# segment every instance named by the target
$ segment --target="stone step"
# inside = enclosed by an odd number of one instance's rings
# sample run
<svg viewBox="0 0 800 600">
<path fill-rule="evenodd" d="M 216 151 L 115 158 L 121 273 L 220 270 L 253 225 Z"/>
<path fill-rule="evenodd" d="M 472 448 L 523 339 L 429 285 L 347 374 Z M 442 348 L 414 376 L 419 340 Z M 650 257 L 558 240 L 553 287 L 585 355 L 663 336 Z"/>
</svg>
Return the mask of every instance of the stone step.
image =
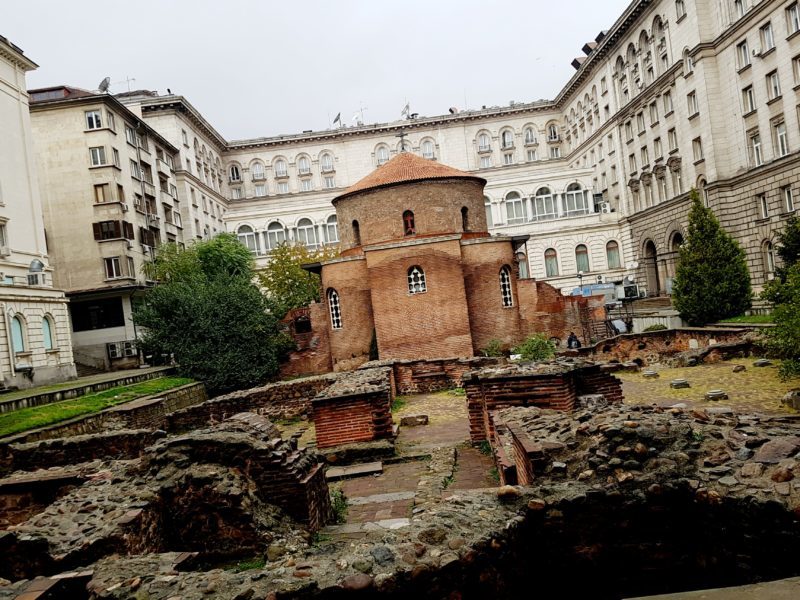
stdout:
<svg viewBox="0 0 800 600">
<path fill-rule="evenodd" d="M 326 473 L 327 480 L 332 481 L 345 478 L 378 474 L 383 472 L 383 466 L 381 462 L 370 462 L 345 466 L 335 467 L 329 467 Z"/>
</svg>

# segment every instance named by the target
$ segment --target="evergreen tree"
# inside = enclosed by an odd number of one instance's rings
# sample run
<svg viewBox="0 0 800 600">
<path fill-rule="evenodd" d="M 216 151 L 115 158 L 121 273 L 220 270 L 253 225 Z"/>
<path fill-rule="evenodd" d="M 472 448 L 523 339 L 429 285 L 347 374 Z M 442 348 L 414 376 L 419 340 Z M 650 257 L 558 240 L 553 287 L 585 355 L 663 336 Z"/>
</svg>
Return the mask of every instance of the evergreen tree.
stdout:
<svg viewBox="0 0 800 600">
<path fill-rule="evenodd" d="M 776 268 L 776 277 L 782 281 L 786 280 L 789 268 L 800 260 L 800 220 L 795 216 L 791 216 L 787 221 L 785 229 L 778 234 L 778 245 L 776 249 L 777 254 L 782 264 Z"/>
<path fill-rule="evenodd" d="M 673 301 L 682 318 L 695 327 L 742 314 L 750 307 L 752 294 L 750 279 L 744 252 L 736 241 L 724 231 L 710 209 L 704 206 L 696 190 L 692 190 L 690 196 L 692 203 L 689 215 L 688 237 L 681 247 L 673 289 Z"/>
</svg>

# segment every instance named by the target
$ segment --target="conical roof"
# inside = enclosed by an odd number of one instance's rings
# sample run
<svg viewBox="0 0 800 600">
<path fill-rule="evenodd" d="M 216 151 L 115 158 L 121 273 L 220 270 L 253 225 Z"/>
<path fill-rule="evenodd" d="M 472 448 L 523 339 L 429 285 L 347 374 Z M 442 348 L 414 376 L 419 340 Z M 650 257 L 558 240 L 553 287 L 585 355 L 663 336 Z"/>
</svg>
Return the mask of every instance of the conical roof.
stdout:
<svg viewBox="0 0 800 600">
<path fill-rule="evenodd" d="M 477 180 L 485 184 L 486 180 L 432 160 L 426 159 L 409 152 L 402 152 L 351 186 L 334 200 L 337 200 L 358 192 L 404 183 L 428 180 L 460 178 Z"/>
</svg>

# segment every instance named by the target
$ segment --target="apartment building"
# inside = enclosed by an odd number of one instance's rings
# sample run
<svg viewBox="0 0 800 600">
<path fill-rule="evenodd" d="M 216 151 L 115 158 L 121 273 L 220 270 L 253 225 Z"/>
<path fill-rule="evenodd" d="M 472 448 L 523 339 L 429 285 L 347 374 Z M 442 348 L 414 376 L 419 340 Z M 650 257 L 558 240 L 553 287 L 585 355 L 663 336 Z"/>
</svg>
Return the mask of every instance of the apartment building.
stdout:
<svg viewBox="0 0 800 600">
<path fill-rule="evenodd" d="M 48 257 L 39 186 L 32 143 L 31 123 L 25 82 L 26 73 L 38 67 L 21 50 L 0 35 L 0 129 L 2 136 L 0 147 L 0 304 L 3 314 L 0 324 L 0 388 L 25 388 L 74 378 L 76 374 L 73 359 L 66 297 L 62 291 L 53 287 L 54 269 Z"/>
<path fill-rule="evenodd" d="M 105 369 L 125 368 L 138 364 L 136 327 L 131 318 L 132 309 L 144 289 L 151 285 L 144 268 L 163 243 L 185 244 L 191 236 L 185 232 L 183 219 L 184 207 L 178 192 L 174 170 L 178 149 L 112 96 L 64 86 L 30 91 L 30 112 L 41 181 L 45 223 L 54 266 L 56 285 L 64 289 L 69 299 L 75 360 L 80 364 Z"/>
</svg>

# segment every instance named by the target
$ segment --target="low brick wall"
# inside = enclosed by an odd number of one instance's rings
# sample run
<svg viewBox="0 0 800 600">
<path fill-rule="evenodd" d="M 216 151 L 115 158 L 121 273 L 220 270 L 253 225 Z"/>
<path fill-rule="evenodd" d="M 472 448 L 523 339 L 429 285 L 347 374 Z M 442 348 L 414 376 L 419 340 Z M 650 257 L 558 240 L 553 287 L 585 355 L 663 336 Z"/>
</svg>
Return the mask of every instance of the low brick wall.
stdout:
<svg viewBox="0 0 800 600">
<path fill-rule="evenodd" d="M 25 443 L 57 438 L 63 438 L 112 430 L 131 429 L 165 429 L 167 425 L 167 418 L 169 414 L 182 408 L 201 403 L 208 400 L 204 384 L 197 382 L 175 388 L 154 396 L 144 397 L 130 402 L 106 409 L 98 413 L 72 419 L 47 427 L 33 430 L 0 439 L 0 449 L 3 445 L 15 443 Z"/>
<path fill-rule="evenodd" d="M 586 394 L 603 394 L 607 402 L 619 402 L 623 399 L 621 382 L 599 365 L 591 363 L 548 363 L 528 366 L 516 365 L 494 369 L 486 369 L 465 374 L 464 380 L 470 424 L 470 434 L 473 444 L 487 440 L 495 442 L 495 428 L 492 417 L 493 411 L 516 406 L 532 406 L 565 411 L 574 410 L 578 396 Z"/>
<path fill-rule="evenodd" d="M 481 368 L 506 364 L 508 360 L 503 357 L 472 357 L 470 358 L 450 358 L 419 360 L 397 360 L 373 361 L 362 365 L 359 369 L 367 369 L 381 367 L 391 367 L 393 371 L 396 394 L 408 394 L 427 393 L 463 386 L 462 378 L 464 374 Z"/>
<path fill-rule="evenodd" d="M 355 371 L 345 375 L 335 384 L 316 397 L 312 402 L 317 448 L 327 448 L 360 442 L 393 438 L 391 407 L 394 396 L 393 374 L 391 369 L 386 367 Z"/>
<path fill-rule="evenodd" d="M 121 377 L 111 380 L 85 385 L 78 384 L 64 389 L 28 396 L 24 398 L 10 399 L 5 399 L 0 394 L 0 414 L 23 408 L 32 407 L 61 401 L 103 391 L 114 387 L 131 385 L 172 374 L 176 371 L 174 367 L 164 367 L 157 370 L 149 371 Z"/>
<path fill-rule="evenodd" d="M 214 422 L 219 422 L 233 415 L 244 412 L 256 412 L 272 419 L 289 419 L 311 414 L 310 400 L 337 381 L 339 374 L 326 374 L 289 381 L 272 383 L 264 386 L 233 392 L 173 413 L 167 419 L 166 430 L 172 432 L 183 432 L 204 427 Z"/>
<path fill-rule="evenodd" d="M 42 511 L 57 498 L 62 496 L 75 487 L 82 484 L 85 478 L 74 472 L 56 474 L 44 473 L 0 480 L 0 530 L 25 521 Z"/>
</svg>

